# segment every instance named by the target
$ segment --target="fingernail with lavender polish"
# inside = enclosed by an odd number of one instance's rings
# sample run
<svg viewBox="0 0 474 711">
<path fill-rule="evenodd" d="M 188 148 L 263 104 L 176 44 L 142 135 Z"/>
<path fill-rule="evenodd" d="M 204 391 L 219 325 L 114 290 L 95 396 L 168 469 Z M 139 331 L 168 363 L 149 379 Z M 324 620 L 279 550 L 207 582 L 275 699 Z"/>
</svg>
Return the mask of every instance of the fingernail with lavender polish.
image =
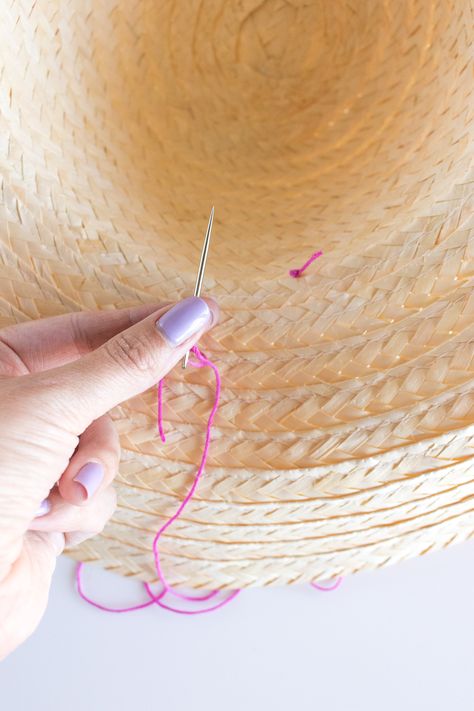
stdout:
<svg viewBox="0 0 474 711">
<path fill-rule="evenodd" d="M 74 478 L 74 481 L 82 485 L 86 495 L 86 499 L 89 499 L 98 489 L 103 479 L 104 475 L 103 466 L 97 462 L 89 462 L 82 467 Z"/>
<path fill-rule="evenodd" d="M 210 322 L 212 318 L 211 312 L 206 302 L 202 299 L 198 297 L 190 297 L 174 305 L 171 309 L 161 316 L 156 323 L 157 328 L 165 337 L 170 344 L 175 347 L 180 345 Z"/>
<path fill-rule="evenodd" d="M 44 499 L 41 503 L 36 513 L 35 514 L 35 518 L 41 517 L 49 513 L 51 509 L 51 504 L 49 500 L 48 499 Z"/>
</svg>

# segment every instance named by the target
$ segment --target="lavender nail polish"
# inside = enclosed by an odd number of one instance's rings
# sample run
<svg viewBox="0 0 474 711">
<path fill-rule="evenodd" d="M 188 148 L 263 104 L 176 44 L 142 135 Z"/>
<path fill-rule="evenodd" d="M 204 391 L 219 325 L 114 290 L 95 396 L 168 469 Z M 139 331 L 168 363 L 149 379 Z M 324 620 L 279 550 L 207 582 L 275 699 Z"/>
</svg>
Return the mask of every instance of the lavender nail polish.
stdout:
<svg viewBox="0 0 474 711">
<path fill-rule="evenodd" d="M 97 462 L 89 462 L 82 467 L 74 478 L 74 481 L 82 485 L 85 491 L 87 499 L 91 497 L 98 489 L 103 479 L 104 473 L 103 466 Z"/>
<path fill-rule="evenodd" d="M 170 344 L 175 347 L 180 345 L 197 332 L 204 326 L 211 321 L 212 314 L 206 302 L 202 299 L 198 297 L 189 297 L 175 305 L 168 311 L 160 317 L 156 324 L 157 328 L 165 337 Z"/>
<path fill-rule="evenodd" d="M 44 499 L 41 503 L 38 509 L 35 514 L 35 518 L 41 517 L 49 513 L 51 509 L 51 503 L 48 499 Z"/>
</svg>

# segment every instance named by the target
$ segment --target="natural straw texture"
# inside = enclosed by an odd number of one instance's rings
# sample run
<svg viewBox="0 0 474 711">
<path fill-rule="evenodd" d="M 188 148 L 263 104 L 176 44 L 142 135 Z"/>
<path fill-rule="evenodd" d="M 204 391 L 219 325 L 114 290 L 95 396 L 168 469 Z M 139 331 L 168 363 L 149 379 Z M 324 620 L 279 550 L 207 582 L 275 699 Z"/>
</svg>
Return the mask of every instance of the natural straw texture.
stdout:
<svg viewBox="0 0 474 711">
<path fill-rule="evenodd" d="M 105 1 L 23 2 L 9 0 L 0 6 L 0 325 L 80 309 L 108 309 L 191 294 L 209 207 L 216 204 L 216 221 L 204 286 L 222 305 L 222 321 L 201 344 L 221 371 L 223 387 L 207 469 L 188 508 L 159 541 L 163 567 L 170 584 L 212 589 L 318 581 L 391 563 L 469 538 L 474 533 L 473 400 L 473 90 L 472 74 L 473 16 L 471 0 L 333 2 L 302 0 Z M 164 416 L 169 438 L 164 446 L 157 435 L 154 389 L 112 411 L 121 436 L 123 459 L 117 484 L 119 508 L 104 532 L 70 554 L 146 581 L 156 578 L 151 551 L 154 534 L 179 505 L 191 483 L 202 448 L 203 427 L 212 401 L 213 381 L 207 372 L 177 368 L 167 380 Z M 317 249 L 325 254 L 294 280 L 287 270 L 300 267 Z"/>
</svg>

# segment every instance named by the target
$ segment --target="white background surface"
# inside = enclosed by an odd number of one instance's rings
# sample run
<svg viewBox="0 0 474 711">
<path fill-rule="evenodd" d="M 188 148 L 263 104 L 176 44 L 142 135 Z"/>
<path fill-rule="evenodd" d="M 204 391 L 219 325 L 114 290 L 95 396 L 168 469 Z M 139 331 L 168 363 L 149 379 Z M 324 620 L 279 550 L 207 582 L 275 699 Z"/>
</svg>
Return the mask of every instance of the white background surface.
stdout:
<svg viewBox="0 0 474 711">
<path fill-rule="evenodd" d="M 363 573 L 346 579 L 334 593 L 320 593 L 307 587 L 245 591 L 227 607 L 208 615 L 187 618 L 153 608 L 126 615 L 111 615 L 92 608 L 78 598 L 73 587 L 73 561 L 63 558 L 59 563 L 47 613 L 35 635 L 0 665 L 0 710 L 5 711 L 158 711 L 297 711 L 412 711 L 472 711 L 474 704 L 474 543 L 469 543 L 372 573 Z M 91 566 L 86 570 L 86 586 L 100 599 L 116 605 L 138 599 L 139 585 Z"/>
</svg>

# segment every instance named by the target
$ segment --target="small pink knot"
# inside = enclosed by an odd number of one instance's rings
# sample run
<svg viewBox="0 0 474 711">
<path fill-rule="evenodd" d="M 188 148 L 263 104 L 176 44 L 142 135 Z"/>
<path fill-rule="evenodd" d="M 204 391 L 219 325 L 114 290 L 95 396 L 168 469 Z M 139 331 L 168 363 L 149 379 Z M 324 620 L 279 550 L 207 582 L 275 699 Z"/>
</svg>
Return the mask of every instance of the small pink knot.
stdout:
<svg viewBox="0 0 474 711">
<path fill-rule="evenodd" d="M 294 278 L 300 277 L 305 270 L 317 259 L 323 254 L 321 250 L 312 254 L 310 258 L 303 264 L 301 268 L 293 269 L 289 270 L 289 275 Z"/>
</svg>

